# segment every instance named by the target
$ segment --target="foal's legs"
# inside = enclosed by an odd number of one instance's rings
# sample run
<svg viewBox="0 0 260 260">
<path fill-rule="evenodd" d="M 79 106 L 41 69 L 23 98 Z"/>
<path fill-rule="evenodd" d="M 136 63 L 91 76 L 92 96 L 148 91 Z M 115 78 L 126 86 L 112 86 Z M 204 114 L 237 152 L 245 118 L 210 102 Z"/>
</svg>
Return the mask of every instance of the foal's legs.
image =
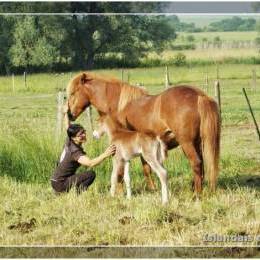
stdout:
<svg viewBox="0 0 260 260">
<path fill-rule="evenodd" d="M 124 166 L 124 179 L 126 186 L 127 194 L 127 198 L 130 199 L 131 197 L 131 185 L 130 181 L 129 168 L 129 162 L 126 162 Z"/>
<path fill-rule="evenodd" d="M 156 152 L 152 155 L 144 155 L 144 156 L 146 160 L 149 164 L 155 173 L 156 173 L 160 180 L 161 184 L 162 200 L 162 204 L 166 204 L 168 201 L 168 197 L 167 178 L 167 172 L 159 162 L 157 158 L 157 156 Z"/>
<path fill-rule="evenodd" d="M 117 187 L 116 189 L 118 194 L 122 194 L 123 193 L 123 189 L 124 173 L 124 164 L 120 164 L 118 167 L 117 178 Z"/>
<path fill-rule="evenodd" d="M 197 194 L 202 192 L 202 183 L 204 171 L 203 172 L 203 167 L 202 158 L 200 152 L 196 150 L 196 146 L 192 143 L 185 143 L 181 144 L 183 150 L 185 154 L 189 160 L 194 174 L 194 189 Z"/>
<path fill-rule="evenodd" d="M 147 162 L 143 157 L 144 156 L 141 156 L 141 160 L 143 167 L 143 172 L 148 186 L 149 190 L 153 191 L 157 189 L 156 188 L 153 180 L 151 176 L 151 168 L 149 164 Z"/>
<path fill-rule="evenodd" d="M 123 162 L 117 157 L 119 156 L 115 156 L 113 159 L 113 170 L 111 176 L 111 188 L 110 190 L 111 196 L 115 196 L 117 180 L 118 180 L 118 174 L 119 170 L 123 168 L 124 170 L 124 167 Z"/>
</svg>

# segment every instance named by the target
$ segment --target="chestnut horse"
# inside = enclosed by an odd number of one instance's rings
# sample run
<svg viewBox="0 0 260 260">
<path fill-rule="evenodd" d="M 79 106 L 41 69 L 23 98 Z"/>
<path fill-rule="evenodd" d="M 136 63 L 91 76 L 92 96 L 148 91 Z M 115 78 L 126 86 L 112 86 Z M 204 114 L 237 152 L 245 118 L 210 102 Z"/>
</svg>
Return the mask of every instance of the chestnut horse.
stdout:
<svg viewBox="0 0 260 260">
<path fill-rule="evenodd" d="M 202 184 L 204 177 L 204 168 L 209 177 L 210 189 L 215 191 L 218 172 L 220 145 L 220 119 L 218 106 L 216 102 L 202 91 L 196 88 L 184 85 L 172 87 L 157 95 L 150 95 L 144 90 L 127 84 L 115 79 L 107 79 L 88 72 L 84 72 L 77 75 L 70 81 L 67 88 L 68 104 L 68 116 L 71 120 L 75 120 L 89 105 L 93 105 L 100 114 L 105 113 L 110 113 L 126 128 L 145 133 L 151 133 L 161 138 L 169 150 L 180 145 L 189 161 L 194 174 L 193 187 L 196 193 L 202 192 Z M 151 185 L 152 183 L 150 175 L 150 167 L 143 158 L 142 162 L 145 176 L 149 179 Z"/>
</svg>

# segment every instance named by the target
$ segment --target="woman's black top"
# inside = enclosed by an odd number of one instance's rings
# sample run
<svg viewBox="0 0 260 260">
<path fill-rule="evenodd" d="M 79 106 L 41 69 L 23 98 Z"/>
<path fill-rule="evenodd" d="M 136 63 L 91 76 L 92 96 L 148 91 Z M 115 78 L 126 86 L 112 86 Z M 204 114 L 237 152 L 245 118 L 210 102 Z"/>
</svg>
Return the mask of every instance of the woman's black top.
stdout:
<svg viewBox="0 0 260 260">
<path fill-rule="evenodd" d="M 64 148 L 59 161 L 52 177 L 52 180 L 57 181 L 63 181 L 68 177 L 74 175 L 76 171 L 80 165 L 78 162 L 79 157 L 85 155 L 85 153 L 80 145 L 75 144 L 73 141 L 68 138 L 66 141 Z"/>
</svg>

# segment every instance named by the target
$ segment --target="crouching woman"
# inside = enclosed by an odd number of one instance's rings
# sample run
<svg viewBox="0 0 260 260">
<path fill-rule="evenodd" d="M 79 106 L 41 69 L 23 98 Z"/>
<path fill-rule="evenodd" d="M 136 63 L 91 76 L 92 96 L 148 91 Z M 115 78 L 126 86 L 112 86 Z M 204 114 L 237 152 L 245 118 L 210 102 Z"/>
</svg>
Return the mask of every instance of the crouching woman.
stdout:
<svg viewBox="0 0 260 260">
<path fill-rule="evenodd" d="M 94 171 L 90 170 L 82 173 L 76 174 L 77 169 L 81 166 L 93 167 L 101 163 L 105 159 L 115 153 L 115 146 L 111 145 L 106 149 L 104 153 L 93 159 L 88 158 L 81 145 L 86 142 L 86 131 L 81 125 L 77 124 L 73 124 L 68 127 L 67 132 L 68 137 L 65 144 L 64 148 L 59 161 L 53 175 L 51 179 L 51 184 L 53 188 L 56 193 L 68 192 L 74 185 L 78 194 L 83 191 L 86 191 L 88 187 L 92 184 L 96 176 Z"/>
</svg>

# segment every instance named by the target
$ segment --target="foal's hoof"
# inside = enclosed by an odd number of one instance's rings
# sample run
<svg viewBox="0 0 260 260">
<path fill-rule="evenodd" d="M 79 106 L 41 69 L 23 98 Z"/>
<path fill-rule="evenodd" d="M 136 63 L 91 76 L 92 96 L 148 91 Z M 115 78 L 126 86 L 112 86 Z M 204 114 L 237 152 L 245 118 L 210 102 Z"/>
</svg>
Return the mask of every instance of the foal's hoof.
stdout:
<svg viewBox="0 0 260 260">
<path fill-rule="evenodd" d="M 116 194 L 118 195 L 122 195 L 124 192 L 123 185 L 122 184 L 118 184 L 116 190 Z"/>
<path fill-rule="evenodd" d="M 164 201 L 163 200 L 161 205 L 163 206 L 161 207 L 167 207 L 169 205 L 169 201 L 167 200 Z"/>
</svg>

